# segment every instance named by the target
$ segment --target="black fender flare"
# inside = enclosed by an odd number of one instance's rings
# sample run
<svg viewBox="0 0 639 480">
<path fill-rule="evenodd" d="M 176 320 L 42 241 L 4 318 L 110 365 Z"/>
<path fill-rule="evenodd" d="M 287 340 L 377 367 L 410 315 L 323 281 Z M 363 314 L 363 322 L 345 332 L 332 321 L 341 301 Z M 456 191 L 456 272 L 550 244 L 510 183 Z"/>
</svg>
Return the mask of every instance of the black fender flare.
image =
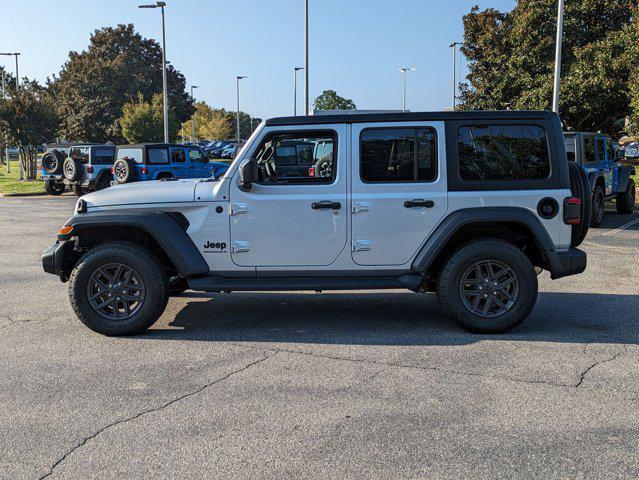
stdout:
<svg viewBox="0 0 639 480">
<path fill-rule="evenodd" d="M 617 193 L 625 193 L 631 176 L 636 174 L 635 168 L 631 166 L 620 166 L 618 169 L 618 188 Z"/>
<path fill-rule="evenodd" d="M 593 193 L 598 182 L 601 177 L 601 180 L 604 184 L 605 185 L 605 181 L 604 177 L 601 173 L 597 172 L 592 172 L 588 174 L 588 176 L 590 184 L 591 193 Z M 605 187 L 604 188 L 604 195 L 605 193 Z"/>
<path fill-rule="evenodd" d="M 76 236 L 81 236 L 83 231 L 106 229 L 113 227 L 135 228 L 143 230 L 155 240 L 173 263 L 180 274 L 185 277 L 200 275 L 209 273 L 208 265 L 186 231 L 189 225 L 185 217 L 178 213 L 172 213 L 157 211 L 147 211 L 118 210 L 73 215 L 64 226 L 73 226 L 72 231 L 67 235 L 58 235 L 58 240 L 63 241 Z"/>
<path fill-rule="evenodd" d="M 516 223 L 523 224 L 534 234 L 535 240 L 542 252 L 548 252 L 554 250 L 554 243 L 536 215 L 529 210 L 521 207 L 477 207 L 458 210 L 450 214 L 441 222 L 421 248 L 411 266 L 412 271 L 422 273 L 426 272 L 456 233 L 465 226 L 473 224 L 482 224 L 495 225 L 501 223 Z"/>
</svg>

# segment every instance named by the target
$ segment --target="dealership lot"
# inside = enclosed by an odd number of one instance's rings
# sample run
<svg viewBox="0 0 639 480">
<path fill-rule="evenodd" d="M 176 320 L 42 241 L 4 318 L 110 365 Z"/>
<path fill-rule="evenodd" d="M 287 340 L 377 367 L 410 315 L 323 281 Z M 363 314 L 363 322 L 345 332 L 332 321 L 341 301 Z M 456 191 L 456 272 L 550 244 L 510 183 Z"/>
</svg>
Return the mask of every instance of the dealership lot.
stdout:
<svg viewBox="0 0 639 480">
<path fill-rule="evenodd" d="M 302 293 L 203 295 L 171 299 L 164 315 L 147 336 L 108 339 L 86 329 L 72 313 L 63 283 L 41 271 L 40 254 L 72 211 L 75 197 L 1 198 L 0 296 L 0 478 L 111 478 L 155 476 L 169 478 L 511 478 L 533 475 L 543 478 L 638 478 L 639 474 L 639 225 L 638 216 L 607 215 L 601 228 L 591 230 L 584 246 L 590 257 L 586 274 L 550 282 L 544 273 L 540 281 L 540 297 L 532 316 L 520 327 L 506 336 L 475 336 L 459 330 L 442 315 L 434 296 L 396 292 L 320 294 Z"/>
</svg>

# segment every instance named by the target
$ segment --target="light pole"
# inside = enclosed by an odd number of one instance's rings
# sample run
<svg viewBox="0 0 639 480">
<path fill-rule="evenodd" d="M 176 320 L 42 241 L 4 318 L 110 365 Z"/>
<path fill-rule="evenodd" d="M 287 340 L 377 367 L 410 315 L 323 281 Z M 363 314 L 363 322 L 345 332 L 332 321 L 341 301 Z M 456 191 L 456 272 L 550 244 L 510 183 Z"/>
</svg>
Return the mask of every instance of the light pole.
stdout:
<svg viewBox="0 0 639 480">
<path fill-rule="evenodd" d="M 10 173 L 9 155 L 8 153 L 7 138 L 5 134 L 5 149 L 4 154 L 5 152 L 6 166 L 6 173 Z M 6 99 L 5 98 L 5 71 L 3 67 L 2 72 L 2 79 L 1 77 L 2 85 L 2 100 Z M 2 156 L 2 152 L 0 152 L 0 159 Z"/>
<path fill-rule="evenodd" d="M 452 99 L 452 110 L 455 111 L 456 109 L 457 90 L 456 67 L 457 62 L 456 59 L 457 46 L 465 44 L 462 42 L 453 42 L 450 46 L 453 51 L 453 76 Z"/>
<path fill-rule="evenodd" d="M 195 110 L 192 117 L 191 134 L 191 143 L 195 142 L 194 141 L 195 135 L 195 120 L 196 110 Z M 200 88 L 198 87 L 200 86 L 194 85 L 190 87 L 191 91 L 191 98 L 194 102 L 195 105 L 194 93 L 194 89 Z"/>
<path fill-rule="evenodd" d="M 16 76 L 15 80 L 16 84 L 16 93 L 19 89 L 19 71 L 18 56 L 22 53 L 17 52 L 13 53 L 0 53 L 0 55 L 7 56 L 15 56 L 15 70 Z M 9 156 L 8 146 L 6 146 L 5 154 L 6 154 L 7 169 L 7 173 L 10 173 L 10 169 Z M 22 164 L 19 160 L 20 179 L 23 180 Z M 3 81 L 2 79 L 3 87 L 3 100 L 4 98 L 4 87 L 5 89 L 4 82 L 4 69 L 3 71 Z"/>
<path fill-rule="evenodd" d="M 304 97 L 305 106 L 304 111 L 307 116 L 309 115 L 309 17 L 308 0 L 305 0 L 305 42 L 304 41 L 305 49 L 304 63 L 305 77 L 305 84 L 304 88 L 305 92 Z"/>
<path fill-rule="evenodd" d="M 558 9 L 557 30 L 556 47 L 555 64 L 554 81 L 553 104 L 553 111 L 559 114 L 559 100 L 560 92 L 561 74 L 562 52 L 563 33 L 564 11 L 564 0 L 558 0 Z"/>
<path fill-rule="evenodd" d="M 244 76 L 236 76 L 236 83 L 237 105 L 236 119 L 237 133 L 237 140 L 239 143 L 240 139 L 240 100 L 239 83 L 241 79 L 244 79 L 248 77 Z"/>
<path fill-rule="evenodd" d="M 398 68 L 398 71 L 403 72 L 404 76 L 403 81 L 403 111 L 405 112 L 407 111 L 406 107 L 407 99 L 407 72 L 409 71 L 413 71 L 416 69 L 412 67 L 401 67 L 403 68 Z"/>
<path fill-rule="evenodd" d="M 140 8 L 161 8 L 162 30 L 162 67 L 163 89 L 163 111 L 164 133 L 164 142 L 169 143 L 168 116 L 168 85 L 166 67 L 167 63 L 166 58 L 166 47 L 165 24 L 164 6 L 165 8 L 167 2 L 157 1 L 156 4 L 147 4 L 137 6 Z"/>
<path fill-rule="evenodd" d="M 15 78 L 16 84 L 16 92 L 19 88 L 19 73 L 18 56 L 22 53 L 16 52 L 14 53 L 0 53 L 0 55 L 5 56 L 14 56 L 15 58 L 15 62 L 16 80 Z"/>
<path fill-rule="evenodd" d="M 297 116 L 297 72 L 300 70 L 304 70 L 304 67 L 294 67 L 294 116 Z"/>
</svg>

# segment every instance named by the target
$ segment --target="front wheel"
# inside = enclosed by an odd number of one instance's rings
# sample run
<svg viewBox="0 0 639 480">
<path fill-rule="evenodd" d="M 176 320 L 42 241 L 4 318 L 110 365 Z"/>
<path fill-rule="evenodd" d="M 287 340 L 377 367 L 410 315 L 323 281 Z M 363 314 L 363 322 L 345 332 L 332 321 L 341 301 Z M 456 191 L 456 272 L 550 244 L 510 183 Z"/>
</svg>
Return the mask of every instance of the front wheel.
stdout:
<svg viewBox="0 0 639 480">
<path fill-rule="evenodd" d="M 603 220 L 605 205 L 605 195 L 603 190 L 601 186 L 597 185 L 594 190 L 592 200 L 592 214 L 591 219 L 590 226 L 595 227 L 599 227 Z"/>
<path fill-rule="evenodd" d="M 441 270 L 437 284 L 437 295 L 443 309 L 460 327 L 475 333 L 504 333 L 518 326 L 530 313 L 536 301 L 538 289 L 537 277 L 533 266 L 527 256 L 513 244 L 495 239 L 475 240 L 456 251 Z"/>
<path fill-rule="evenodd" d="M 168 282 L 165 271 L 154 256 L 146 249 L 134 243 L 117 241 L 102 244 L 90 250 L 81 257 L 71 275 L 69 283 L 69 295 L 72 306 L 79 319 L 92 330 L 102 334 L 111 336 L 136 334 L 144 331 L 157 321 L 163 312 L 166 305 L 168 289 Z"/>
<path fill-rule="evenodd" d="M 616 207 L 618 214 L 633 214 L 636 198 L 636 187 L 634 181 L 630 179 L 626 188 L 625 192 L 620 194 L 617 196 Z"/>
</svg>

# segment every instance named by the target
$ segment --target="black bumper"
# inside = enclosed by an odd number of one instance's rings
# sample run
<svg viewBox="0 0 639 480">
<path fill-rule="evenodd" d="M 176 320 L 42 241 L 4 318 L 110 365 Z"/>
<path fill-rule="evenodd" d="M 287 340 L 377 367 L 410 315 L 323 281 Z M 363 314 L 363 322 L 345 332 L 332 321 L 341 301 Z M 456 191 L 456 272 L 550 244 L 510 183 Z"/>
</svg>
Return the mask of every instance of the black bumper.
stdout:
<svg viewBox="0 0 639 480">
<path fill-rule="evenodd" d="M 560 252 L 556 251 L 548 251 L 546 254 L 550 268 L 551 278 L 556 279 L 568 276 L 582 273 L 586 269 L 587 261 L 587 256 L 585 252 L 575 248 L 570 248 L 569 250 Z"/>
<path fill-rule="evenodd" d="M 68 280 L 68 273 L 65 267 L 72 251 L 73 251 L 73 240 L 63 241 L 59 241 L 49 247 L 42 255 L 42 261 L 44 272 L 59 276 L 63 282 Z"/>
</svg>

